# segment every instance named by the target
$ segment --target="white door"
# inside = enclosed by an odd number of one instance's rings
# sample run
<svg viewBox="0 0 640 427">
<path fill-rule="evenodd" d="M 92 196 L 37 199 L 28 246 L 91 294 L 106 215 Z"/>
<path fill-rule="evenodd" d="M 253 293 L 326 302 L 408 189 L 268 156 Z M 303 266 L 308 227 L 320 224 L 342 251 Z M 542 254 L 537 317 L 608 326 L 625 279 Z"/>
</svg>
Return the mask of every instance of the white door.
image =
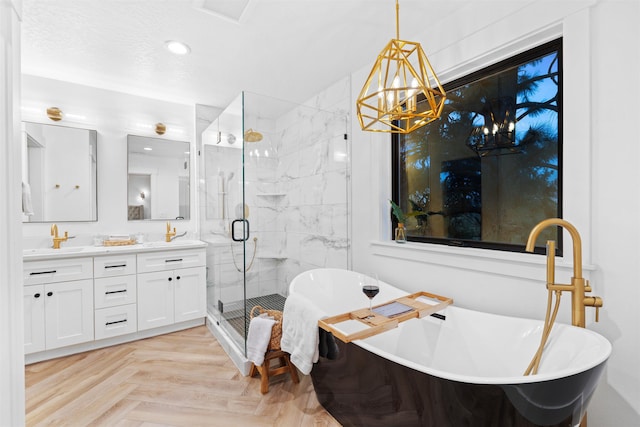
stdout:
<svg viewBox="0 0 640 427">
<path fill-rule="evenodd" d="M 47 284 L 44 289 L 46 333 L 46 346 L 47 350 L 94 340 L 93 279 L 85 279 L 76 281 Z"/>
<path fill-rule="evenodd" d="M 206 309 L 206 266 L 175 270 L 174 272 L 175 282 L 175 322 L 179 322 L 204 317 Z"/>
<path fill-rule="evenodd" d="M 157 272 L 139 274 L 137 287 L 138 329 L 139 331 L 167 325 L 174 323 L 174 280 L 172 271 L 161 271 Z"/>
<path fill-rule="evenodd" d="M 37 352 L 45 350 L 45 330 L 44 285 L 24 286 L 24 336 L 25 354 Z"/>
</svg>

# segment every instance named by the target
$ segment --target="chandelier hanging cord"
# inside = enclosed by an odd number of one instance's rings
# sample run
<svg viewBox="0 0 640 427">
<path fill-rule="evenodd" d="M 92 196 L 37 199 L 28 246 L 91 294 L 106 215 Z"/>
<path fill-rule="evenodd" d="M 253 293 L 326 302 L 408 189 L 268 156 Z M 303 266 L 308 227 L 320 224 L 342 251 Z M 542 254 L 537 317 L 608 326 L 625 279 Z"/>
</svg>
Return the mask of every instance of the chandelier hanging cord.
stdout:
<svg viewBox="0 0 640 427">
<path fill-rule="evenodd" d="M 399 32 L 399 0 L 396 0 L 396 39 L 398 40 L 400 39 Z"/>
</svg>

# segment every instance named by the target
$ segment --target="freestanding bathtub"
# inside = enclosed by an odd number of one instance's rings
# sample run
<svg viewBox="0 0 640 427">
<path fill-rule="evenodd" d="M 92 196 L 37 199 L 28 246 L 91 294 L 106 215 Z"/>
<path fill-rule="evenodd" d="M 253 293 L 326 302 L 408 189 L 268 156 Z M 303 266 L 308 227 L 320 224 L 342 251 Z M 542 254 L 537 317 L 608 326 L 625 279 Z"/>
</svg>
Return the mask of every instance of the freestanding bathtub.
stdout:
<svg viewBox="0 0 640 427">
<path fill-rule="evenodd" d="M 501 316 L 459 308 L 453 305 L 433 316 L 403 322 L 396 328 L 369 338 L 346 344 L 336 339 L 332 358 L 321 357 L 311 371 L 315 392 L 322 406 L 344 426 L 488 426 L 579 426 L 611 351 L 611 345 L 605 338 L 589 330 L 562 324 L 555 325 L 543 355 L 537 376 L 522 376 L 539 344 L 543 321 Z M 361 308 L 369 303 L 361 291 L 357 273 L 338 269 L 317 269 L 302 273 L 291 282 L 289 291 L 304 296 L 329 316 Z M 382 303 L 407 293 L 380 281 L 381 290 L 373 303 Z"/>
</svg>

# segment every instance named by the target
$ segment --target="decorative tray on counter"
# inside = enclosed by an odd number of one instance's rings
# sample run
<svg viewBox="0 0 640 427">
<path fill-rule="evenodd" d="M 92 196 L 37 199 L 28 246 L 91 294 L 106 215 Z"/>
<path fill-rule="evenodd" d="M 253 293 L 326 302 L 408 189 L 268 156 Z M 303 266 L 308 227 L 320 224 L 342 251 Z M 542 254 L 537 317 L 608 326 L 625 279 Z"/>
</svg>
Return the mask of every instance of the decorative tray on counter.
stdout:
<svg viewBox="0 0 640 427">
<path fill-rule="evenodd" d="M 363 339 L 397 327 L 399 323 L 414 318 L 421 318 L 441 310 L 453 303 L 453 299 L 422 291 L 389 301 L 373 307 L 373 313 L 367 308 L 357 310 L 318 320 L 319 327 L 331 333 L 337 338 L 346 343 L 359 339 Z M 368 328 L 348 334 L 340 330 L 333 325 L 350 320 L 355 320 L 369 327 Z M 424 297 L 423 301 L 417 301 L 419 297 Z M 422 302 L 426 299 L 428 303 Z"/>
<path fill-rule="evenodd" d="M 103 246 L 119 246 L 134 245 L 138 242 L 134 239 L 128 239 L 124 240 L 118 239 L 110 240 L 108 239 L 103 241 Z"/>
</svg>

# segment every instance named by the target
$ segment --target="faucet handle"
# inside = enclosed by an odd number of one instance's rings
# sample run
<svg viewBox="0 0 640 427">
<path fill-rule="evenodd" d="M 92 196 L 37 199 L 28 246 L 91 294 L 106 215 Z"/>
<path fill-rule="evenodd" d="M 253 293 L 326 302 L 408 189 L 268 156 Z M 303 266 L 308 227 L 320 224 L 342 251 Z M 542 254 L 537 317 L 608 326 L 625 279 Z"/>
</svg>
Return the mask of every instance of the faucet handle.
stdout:
<svg viewBox="0 0 640 427">
<path fill-rule="evenodd" d="M 596 296 L 594 297 L 585 297 L 584 301 L 584 305 L 586 306 L 593 307 L 596 309 L 595 317 L 595 321 L 599 323 L 599 308 L 603 307 L 603 302 L 602 298 Z"/>
<path fill-rule="evenodd" d="M 592 290 L 590 283 L 588 279 L 586 279 L 585 282 L 584 291 L 587 292 L 591 292 Z"/>
</svg>

